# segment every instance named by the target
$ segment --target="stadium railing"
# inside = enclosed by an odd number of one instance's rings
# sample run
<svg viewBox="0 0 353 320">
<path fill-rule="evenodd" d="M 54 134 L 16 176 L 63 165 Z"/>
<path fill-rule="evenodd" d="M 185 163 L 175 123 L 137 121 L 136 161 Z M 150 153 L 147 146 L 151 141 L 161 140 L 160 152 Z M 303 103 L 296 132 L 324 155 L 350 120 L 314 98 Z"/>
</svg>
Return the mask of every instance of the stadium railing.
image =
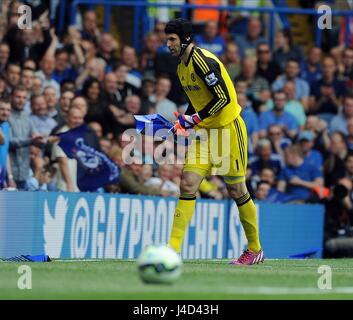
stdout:
<svg viewBox="0 0 353 320">
<path fill-rule="evenodd" d="M 70 23 L 75 25 L 76 19 L 76 13 L 78 5 L 89 5 L 87 6 L 97 5 L 104 6 L 105 11 L 104 18 L 104 31 L 110 31 L 110 10 L 112 6 L 129 7 L 134 7 L 134 21 L 133 44 L 135 48 L 138 48 L 139 38 L 147 31 L 144 23 L 142 30 L 142 34 L 140 34 L 139 23 L 143 17 L 143 9 L 151 7 L 159 8 L 161 7 L 175 9 L 180 9 L 182 17 L 187 17 L 189 10 L 198 9 L 213 9 L 215 8 L 221 11 L 241 11 L 258 12 L 266 14 L 269 14 L 270 19 L 269 28 L 269 42 L 272 46 L 276 29 L 275 26 L 275 19 L 276 15 L 296 14 L 310 15 L 315 16 L 317 22 L 321 15 L 324 13 L 314 9 L 304 9 L 284 7 L 258 7 L 254 8 L 231 6 L 229 5 L 225 6 L 203 5 L 183 4 L 161 3 L 150 3 L 146 1 L 131 1 L 97 0 L 74 0 L 70 7 Z M 346 44 L 348 47 L 350 31 L 349 23 L 353 15 L 353 11 L 349 10 L 331 10 L 332 16 L 341 16 L 346 17 L 345 32 Z M 60 12 L 59 31 L 62 31 L 64 23 L 64 17 L 66 13 L 66 0 L 62 0 L 60 3 Z M 322 31 L 316 22 L 315 39 L 316 45 L 320 47 L 321 41 L 321 35 Z"/>
</svg>

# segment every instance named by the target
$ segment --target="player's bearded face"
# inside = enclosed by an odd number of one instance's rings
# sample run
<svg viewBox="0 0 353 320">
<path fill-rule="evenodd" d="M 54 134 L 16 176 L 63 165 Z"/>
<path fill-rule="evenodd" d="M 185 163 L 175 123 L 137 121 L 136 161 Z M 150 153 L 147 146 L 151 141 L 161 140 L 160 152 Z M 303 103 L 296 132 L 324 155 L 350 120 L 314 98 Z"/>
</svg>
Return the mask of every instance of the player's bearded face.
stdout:
<svg viewBox="0 0 353 320">
<path fill-rule="evenodd" d="M 176 34 L 168 34 L 167 39 L 167 46 L 172 56 L 179 56 L 179 54 L 181 50 L 181 44 L 179 36 Z"/>
</svg>

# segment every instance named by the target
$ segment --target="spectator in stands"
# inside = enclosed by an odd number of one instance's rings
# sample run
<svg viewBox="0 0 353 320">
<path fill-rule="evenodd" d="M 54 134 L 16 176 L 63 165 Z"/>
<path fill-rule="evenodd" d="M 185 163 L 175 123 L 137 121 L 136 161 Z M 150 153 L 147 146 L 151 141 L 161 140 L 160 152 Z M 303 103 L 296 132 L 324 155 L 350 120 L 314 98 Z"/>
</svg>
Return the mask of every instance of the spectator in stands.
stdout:
<svg viewBox="0 0 353 320">
<path fill-rule="evenodd" d="M 225 48 L 225 42 L 224 40 L 219 34 L 218 26 L 216 22 L 217 21 L 210 21 L 206 22 L 204 29 L 204 33 L 201 35 L 196 35 L 194 38 L 196 45 L 207 50 L 208 50 L 214 54 L 218 57 L 220 57 L 223 55 Z"/>
<path fill-rule="evenodd" d="M 249 166 L 252 175 L 258 175 L 260 171 L 264 168 L 271 168 L 277 176 L 278 176 L 283 168 L 283 163 L 281 157 L 277 154 L 273 153 L 271 143 L 268 139 L 260 139 L 256 147 L 256 155 L 249 157 Z"/>
<path fill-rule="evenodd" d="M 72 99 L 74 98 L 74 94 L 73 92 L 69 90 L 66 90 L 61 93 L 61 94 L 58 105 L 58 111 L 56 115 L 52 118 L 58 123 L 59 127 L 65 123 L 65 119 L 66 117 L 71 104 Z"/>
<path fill-rule="evenodd" d="M 260 137 L 266 136 L 266 132 L 272 124 L 280 124 L 283 128 L 284 132 L 287 137 L 294 138 L 298 131 L 298 122 L 291 114 L 284 110 L 284 108 L 287 102 L 287 97 L 284 91 L 278 91 L 273 93 L 273 97 L 274 105 L 273 109 L 262 113 L 259 117 L 260 132 L 259 133 Z"/>
<path fill-rule="evenodd" d="M 241 69 L 241 60 L 239 54 L 239 49 L 236 43 L 230 42 L 226 44 L 225 51 L 221 59 L 231 79 L 234 79 L 239 76 Z"/>
<path fill-rule="evenodd" d="M 329 123 L 332 119 L 338 112 L 339 107 L 341 102 L 341 98 L 346 95 L 346 89 L 345 85 L 342 81 L 337 79 L 336 75 L 336 67 L 335 62 L 333 58 L 328 55 L 323 61 L 322 66 L 323 78 L 313 83 L 311 88 L 310 107 L 310 111 L 312 114 L 316 114 L 322 119 Z"/>
<path fill-rule="evenodd" d="M 51 132 L 57 125 L 56 121 L 51 117 L 49 115 L 49 111 L 48 106 L 46 100 L 43 95 L 33 95 L 31 98 L 31 105 L 32 113 L 30 116 L 30 120 L 33 127 L 36 131 L 44 136 L 49 136 Z"/>
<path fill-rule="evenodd" d="M 284 30 L 276 32 L 275 41 L 275 50 L 273 56 L 273 60 L 279 65 L 282 70 L 285 70 L 288 61 L 290 60 L 303 61 L 303 54 L 300 48 L 293 44 L 292 36 L 289 28 Z"/>
<path fill-rule="evenodd" d="M 48 108 L 48 115 L 51 117 L 55 117 L 58 113 L 58 100 L 59 96 L 55 90 L 55 88 L 51 86 L 46 86 L 48 87 L 44 87 L 43 94 L 44 97 Z"/>
<path fill-rule="evenodd" d="M 266 201 L 268 197 L 270 192 L 271 186 L 267 181 L 264 181 L 260 180 L 257 184 L 257 186 L 255 194 L 255 199 L 261 201 Z"/>
<path fill-rule="evenodd" d="M 312 115 L 308 115 L 306 123 L 303 129 L 313 132 L 315 136 L 314 143 L 314 149 L 318 150 L 325 158 L 327 152 L 326 148 L 327 149 L 330 143 L 330 138 L 328 134 L 327 126 L 327 122 L 318 118 L 319 117 Z"/>
<path fill-rule="evenodd" d="M 285 192 L 292 196 L 295 200 L 303 202 L 309 200 L 312 190 L 316 187 L 323 187 L 323 177 L 318 167 L 308 162 L 304 162 L 304 157 L 299 147 L 293 144 L 284 150 L 286 166 L 278 178 L 278 187 L 279 191 Z"/>
<path fill-rule="evenodd" d="M 298 145 L 304 157 L 304 162 L 307 162 L 314 166 L 318 167 L 321 171 L 322 170 L 323 164 L 323 158 L 320 152 L 314 149 L 313 150 L 314 146 L 315 135 L 312 131 L 306 130 L 300 132 L 297 138 Z"/>
<path fill-rule="evenodd" d="M 321 48 L 317 47 L 313 47 L 309 49 L 308 57 L 306 60 L 302 62 L 301 67 L 301 78 L 307 81 L 310 86 L 316 81 L 320 80 L 322 77 L 322 72 L 320 63 L 321 63 L 322 52 Z"/>
<path fill-rule="evenodd" d="M 114 94 L 116 91 L 116 77 L 114 73 L 108 73 L 105 77 L 104 84 L 105 88 L 110 91 L 105 93 L 105 99 L 103 99 L 102 91 L 101 86 L 98 80 L 93 78 L 86 81 L 83 87 L 82 92 L 84 98 L 86 98 L 88 105 L 88 109 L 85 118 L 86 123 L 94 121 L 98 122 L 103 128 L 104 135 L 111 134 L 114 130 L 114 126 L 118 124 L 114 121 L 114 116 L 109 106 L 113 103 L 118 103 L 116 99 Z"/>
<path fill-rule="evenodd" d="M 141 85 L 142 75 L 140 71 L 138 69 L 138 60 L 135 48 L 126 45 L 122 47 L 121 56 L 121 62 L 128 66 L 128 73 L 126 78 L 126 82 L 138 89 L 140 89 Z"/>
<path fill-rule="evenodd" d="M 272 84 L 281 73 L 281 69 L 276 62 L 274 62 L 271 55 L 271 51 L 270 46 L 266 43 L 262 43 L 257 46 L 257 73 L 256 71 L 257 76 L 261 77 L 267 80 L 270 85 L 272 85 Z"/>
<path fill-rule="evenodd" d="M 24 60 L 23 65 L 23 69 L 31 69 L 32 71 L 36 71 L 37 69 L 37 63 L 32 59 L 28 58 Z"/>
<path fill-rule="evenodd" d="M 6 71 L 5 75 L 7 83 L 7 94 L 11 94 L 11 93 L 13 89 L 14 88 L 20 84 L 21 74 L 21 68 L 19 64 L 15 63 L 8 63 L 6 67 Z"/>
<path fill-rule="evenodd" d="M 154 95 L 150 96 L 150 100 L 155 106 L 155 112 L 161 115 L 167 119 L 171 121 L 175 120 L 174 112 L 176 112 L 177 108 L 176 104 L 167 98 L 171 88 L 171 81 L 168 76 L 161 75 L 157 78 L 155 91 Z"/>
<path fill-rule="evenodd" d="M 81 89 L 84 82 L 89 79 L 91 78 L 95 78 L 97 79 L 101 82 L 103 82 L 105 74 L 106 64 L 105 60 L 101 58 L 93 58 L 90 60 L 86 61 L 85 67 L 76 80 L 75 84 L 77 89 Z"/>
<path fill-rule="evenodd" d="M 63 49 L 57 49 L 55 52 L 55 67 L 54 71 L 52 75 L 52 79 L 53 79 L 60 84 L 65 80 L 68 80 L 75 81 L 78 75 L 77 71 L 74 68 L 70 66 L 69 59 L 69 55 L 66 49 L 62 48 Z"/>
<path fill-rule="evenodd" d="M 41 61 L 51 42 L 51 36 L 49 30 L 49 23 L 46 19 L 46 21 L 39 21 L 35 27 L 28 29 L 19 29 L 16 22 L 16 25 L 10 28 L 5 36 L 4 41 L 8 43 L 11 53 L 9 59 L 10 62 L 23 63 L 25 59 L 29 58 L 35 61 Z M 43 41 L 39 41 L 42 37 Z"/>
<path fill-rule="evenodd" d="M 104 59 L 108 67 L 111 67 L 116 64 L 117 60 L 115 56 L 115 52 L 119 49 L 118 47 L 118 43 L 113 37 L 110 33 L 102 33 L 100 37 L 99 47 L 99 51 L 97 55 L 97 57 L 102 58 Z"/>
<path fill-rule="evenodd" d="M 156 83 L 155 78 L 149 77 L 144 77 L 142 81 L 141 94 L 141 114 L 149 114 L 154 112 L 155 108 L 154 109 L 154 104 L 151 102 L 150 97 L 154 94 L 155 90 Z"/>
<path fill-rule="evenodd" d="M 29 116 L 24 110 L 24 106 L 27 99 L 27 91 L 23 86 L 19 86 L 14 89 L 11 98 L 11 105 L 12 109 L 10 119 L 9 117 L 10 131 L 10 153 L 11 167 L 15 182 L 18 189 L 22 190 L 26 189 L 26 182 L 29 177 L 30 164 L 29 151 L 29 146 L 32 144 L 44 144 L 45 142 L 43 135 L 38 133 L 36 129 L 32 125 Z"/>
<path fill-rule="evenodd" d="M 105 137 L 101 137 L 99 140 L 99 143 L 101 151 L 108 155 L 110 152 L 113 146 L 112 142 L 109 138 Z"/>
<path fill-rule="evenodd" d="M 85 117 L 88 111 L 88 107 L 87 102 L 85 98 L 81 96 L 77 96 L 72 99 L 70 108 L 77 108 L 81 110 L 83 114 L 84 118 Z"/>
<path fill-rule="evenodd" d="M 58 190 L 62 191 L 75 192 L 79 192 L 77 184 L 77 160 L 68 158 L 63 150 L 59 147 L 58 143 L 55 143 L 52 149 L 51 160 L 55 162 L 56 173 L 54 179 Z M 84 114 L 81 109 L 71 106 L 68 112 L 65 125 L 60 128 L 56 133 L 62 133 L 66 132 L 71 129 L 78 127 L 84 123 Z"/>
<path fill-rule="evenodd" d="M 256 16 L 249 19 L 247 27 L 247 31 L 246 35 L 239 35 L 235 36 L 235 41 L 239 48 L 241 57 L 243 58 L 247 56 L 251 56 L 256 57 L 256 49 L 260 43 L 267 43 L 267 41 L 261 36 L 262 32 L 262 25 L 260 20 Z"/>
<path fill-rule="evenodd" d="M 32 92 L 30 93 L 35 94 L 42 94 L 43 92 L 43 85 L 42 87 L 43 83 L 41 79 L 40 79 L 36 76 L 35 75 L 33 82 L 32 88 Z"/>
<path fill-rule="evenodd" d="M 256 146 L 258 140 L 258 136 L 259 128 L 258 118 L 256 114 L 253 110 L 250 104 L 251 104 L 244 93 L 238 93 L 237 96 L 239 105 L 242 107 L 241 115 L 246 125 L 247 130 L 248 144 L 248 150 L 251 155 L 254 151 L 254 147 Z"/>
<path fill-rule="evenodd" d="M 346 137 L 348 148 L 349 150 L 353 150 L 353 118 L 351 118 L 347 120 L 347 131 L 348 133 Z"/>
<path fill-rule="evenodd" d="M 154 28 L 154 33 L 157 35 L 158 39 L 158 48 L 157 53 L 169 53 L 169 50 L 166 45 L 166 37 L 165 30 L 166 22 L 162 21 L 157 21 Z"/>
<path fill-rule="evenodd" d="M 45 56 L 44 56 L 40 63 L 40 69 L 37 73 L 36 71 L 36 75 L 41 81 L 42 79 L 42 87 L 44 88 L 50 86 L 54 88 L 56 93 L 56 96 L 59 97 L 60 95 L 60 87 L 59 83 L 55 80 L 54 81 L 53 73 L 55 69 L 55 60 L 54 56 L 51 56 L 47 55 Z"/>
<path fill-rule="evenodd" d="M 32 91 L 35 75 L 33 70 L 28 68 L 23 68 L 21 72 L 21 74 L 20 83 L 26 88 L 30 95 L 32 92 Z"/>
<path fill-rule="evenodd" d="M 240 81 L 246 81 L 247 85 L 247 94 L 253 103 L 260 104 L 265 102 L 261 96 L 261 91 L 265 90 L 269 92 L 269 85 L 266 79 L 263 78 L 256 75 L 256 61 L 254 57 L 247 57 L 242 60 L 242 66 L 240 75 L 235 79 L 235 82 Z"/>
<path fill-rule="evenodd" d="M 56 190 L 50 190 L 50 187 L 49 187 L 51 180 L 52 175 L 54 171 L 50 166 L 46 164 L 47 165 L 39 166 L 35 167 L 33 174 L 28 180 L 27 183 L 27 187 L 28 191 L 58 191 Z"/>
<path fill-rule="evenodd" d="M 306 119 L 306 115 L 304 111 L 304 106 L 295 98 L 296 94 L 296 91 L 295 82 L 290 80 L 285 83 L 285 84 L 283 88 L 283 93 L 284 91 L 287 97 L 287 101 L 285 105 L 284 110 L 289 113 L 295 118 L 297 122 L 301 127 L 305 125 Z M 270 111 L 273 107 L 273 101 L 271 98 L 267 103 L 267 107 Z"/>
<path fill-rule="evenodd" d="M 0 42 L 0 75 L 4 75 L 5 73 L 6 66 L 9 60 L 10 52 L 10 50 L 9 45 L 5 42 Z"/>
<path fill-rule="evenodd" d="M 141 55 L 140 59 L 140 63 L 139 65 L 141 73 L 146 77 L 146 76 L 153 77 L 155 76 L 155 60 L 156 58 L 159 45 L 159 40 L 158 35 L 154 32 L 150 32 L 145 35 L 144 42 L 144 48 Z"/>
<path fill-rule="evenodd" d="M 343 52 L 343 60 L 342 58 L 343 66 L 340 71 L 339 69 L 339 79 L 345 82 L 346 85 L 349 89 L 352 94 L 353 92 L 353 48 L 345 48 Z"/>
<path fill-rule="evenodd" d="M 328 188 L 336 184 L 338 179 L 344 176 L 345 170 L 345 165 L 344 161 L 348 153 L 348 148 L 346 140 L 344 135 L 340 132 L 335 132 L 330 135 L 330 143 L 328 147 L 328 151 L 329 153 L 325 160 L 324 164 L 325 184 Z"/>
<path fill-rule="evenodd" d="M 119 104 L 125 103 L 124 102 L 126 98 L 126 97 L 138 93 L 138 89 L 134 86 L 127 82 L 127 79 L 129 68 L 126 64 L 122 63 L 118 63 L 114 69 L 115 70 L 113 70 L 117 78 L 117 89 L 116 96 Z"/>
<path fill-rule="evenodd" d="M 82 39 L 91 40 L 97 42 L 100 37 L 100 32 L 97 25 L 97 19 L 95 11 L 91 10 L 84 12 L 83 19 L 83 28 L 81 32 L 81 35 Z"/>
<path fill-rule="evenodd" d="M 5 98 L 8 96 L 7 92 L 6 91 L 6 81 L 4 77 L 0 75 L 0 99 Z"/>
<path fill-rule="evenodd" d="M 95 121 L 90 121 L 92 122 L 88 122 L 88 126 L 90 127 L 97 137 L 99 139 L 103 137 L 103 129 L 100 123 Z"/>
<path fill-rule="evenodd" d="M 348 135 L 348 131 L 347 124 L 349 119 L 353 119 L 353 94 L 347 94 L 343 99 L 343 107 L 342 112 L 333 117 L 329 127 L 330 132 L 340 131 L 341 132 L 346 135 Z"/>
<path fill-rule="evenodd" d="M 269 127 L 267 131 L 267 136 L 271 143 L 272 148 L 272 152 L 279 155 L 280 156 L 283 161 L 284 157 L 283 150 L 293 143 L 291 141 L 290 139 L 285 137 L 283 127 L 279 124 L 274 124 L 270 126 Z"/>
<path fill-rule="evenodd" d="M 6 186 L 15 187 L 9 159 L 9 152 L 10 138 L 9 125 L 8 121 L 10 116 L 11 111 L 11 107 L 10 103 L 6 100 L 0 99 L 0 190 Z"/>
<path fill-rule="evenodd" d="M 276 81 L 272 85 L 272 90 L 277 91 L 283 89 L 286 82 L 289 81 L 295 81 L 295 90 L 296 94 L 295 99 L 299 100 L 302 104 L 306 111 L 309 101 L 310 88 L 308 83 L 304 80 L 299 77 L 300 71 L 299 61 L 293 59 L 289 59 L 286 63 L 285 68 L 285 73 L 281 76 L 278 77 Z"/>
<path fill-rule="evenodd" d="M 120 98 L 117 94 L 118 88 L 118 82 L 116 74 L 113 72 L 109 72 L 104 75 L 104 78 L 102 86 L 103 92 L 103 96 L 104 104 L 108 105 L 113 104 L 113 105 L 118 106 L 120 101 L 119 102 Z M 97 95 L 96 91 L 100 91 L 100 87 L 98 86 L 97 81 L 88 81 L 87 84 L 90 87 L 86 88 L 85 89 L 84 87 L 85 91 L 89 89 L 91 93 L 91 99 L 93 95 Z M 93 96 L 97 101 L 98 97 L 100 96 L 96 97 Z"/>
<path fill-rule="evenodd" d="M 180 194 L 179 186 L 172 182 L 173 172 L 173 165 L 167 164 L 163 164 L 165 165 L 160 165 L 158 168 L 158 177 L 152 177 L 146 181 L 144 185 L 150 187 L 157 187 L 161 190 L 161 194 L 164 196 L 172 196 L 176 197 Z"/>
</svg>

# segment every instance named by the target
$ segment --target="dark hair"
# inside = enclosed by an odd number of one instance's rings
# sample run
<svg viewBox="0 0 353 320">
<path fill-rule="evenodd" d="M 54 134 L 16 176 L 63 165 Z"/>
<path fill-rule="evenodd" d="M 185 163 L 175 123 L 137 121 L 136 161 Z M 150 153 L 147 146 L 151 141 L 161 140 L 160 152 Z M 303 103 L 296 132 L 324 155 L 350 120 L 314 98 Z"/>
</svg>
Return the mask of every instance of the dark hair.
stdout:
<svg viewBox="0 0 353 320">
<path fill-rule="evenodd" d="M 89 78 L 84 82 L 81 93 L 83 97 L 87 98 L 88 91 L 91 86 L 95 83 L 98 83 L 99 89 L 101 94 L 102 90 L 101 89 L 101 84 L 99 80 L 95 78 Z"/>
<path fill-rule="evenodd" d="M 284 37 L 288 39 L 288 42 L 291 49 L 293 46 L 293 40 L 291 30 L 289 28 L 285 28 L 280 31 L 283 35 Z"/>
</svg>

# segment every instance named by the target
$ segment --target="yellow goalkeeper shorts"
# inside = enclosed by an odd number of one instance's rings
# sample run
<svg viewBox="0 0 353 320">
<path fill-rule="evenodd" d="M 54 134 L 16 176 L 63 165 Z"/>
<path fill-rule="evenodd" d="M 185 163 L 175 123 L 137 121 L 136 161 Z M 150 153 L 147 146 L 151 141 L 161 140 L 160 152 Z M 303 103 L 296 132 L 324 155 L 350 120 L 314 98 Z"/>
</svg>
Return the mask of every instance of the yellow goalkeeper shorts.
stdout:
<svg viewBox="0 0 353 320">
<path fill-rule="evenodd" d="M 184 171 L 189 171 L 194 172 L 204 177 L 208 175 L 219 175 L 224 177 L 224 181 L 229 184 L 239 183 L 245 180 L 247 164 L 247 133 L 245 124 L 240 114 L 236 119 L 225 126 L 216 129 L 206 128 L 200 128 L 196 129 L 196 136 L 187 150 L 184 167 Z"/>
</svg>

